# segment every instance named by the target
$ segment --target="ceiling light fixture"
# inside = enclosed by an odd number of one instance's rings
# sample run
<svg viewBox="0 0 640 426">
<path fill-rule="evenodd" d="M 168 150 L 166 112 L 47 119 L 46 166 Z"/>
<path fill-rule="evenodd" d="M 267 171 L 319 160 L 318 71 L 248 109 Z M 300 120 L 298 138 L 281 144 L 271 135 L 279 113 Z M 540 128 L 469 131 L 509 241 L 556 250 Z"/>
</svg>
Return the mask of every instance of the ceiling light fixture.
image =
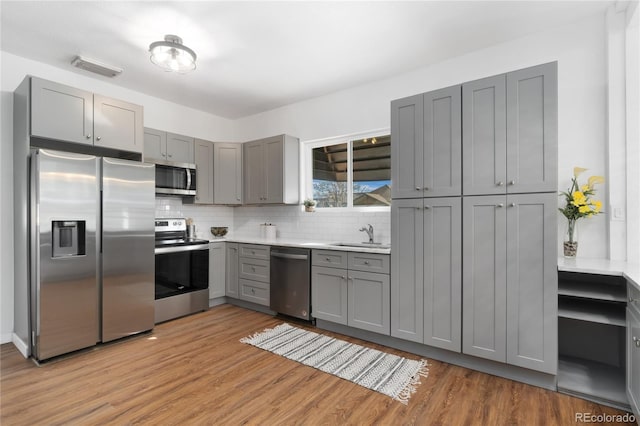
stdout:
<svg viewBox="0 0 640 426">
<path fill-rule="evenodd" d="M 164 40 L 151 43 L 149 47 L 151 54 L 150 58 L 151 62 L 162 68 L 166 71 L 171 72 L 186 73 L 196 68 L 196 55 L 194 51 L 186 46 L 184 46 L 181 38 L 175 35 L 165 35 Z"/>
</svg>

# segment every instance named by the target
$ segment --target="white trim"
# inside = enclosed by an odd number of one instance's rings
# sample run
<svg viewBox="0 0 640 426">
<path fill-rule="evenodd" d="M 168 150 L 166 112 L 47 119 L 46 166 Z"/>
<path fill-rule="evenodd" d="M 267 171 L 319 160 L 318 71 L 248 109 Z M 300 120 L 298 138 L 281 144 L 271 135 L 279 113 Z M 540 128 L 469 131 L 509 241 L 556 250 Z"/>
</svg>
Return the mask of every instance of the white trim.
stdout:
<svg viewBox="0 0 640 426">
<path fill-rule="evenodd" d="M 21 338 L 14 333 L 12 335 L 12 340 L 11 340 L 14 345 L 22 355 L 27 359 L 30 355 L 29 345 L 20 339 Z"/>
<path fill-rule="evenodd" d="M 313 191 L 312 182 L 312 168 L 307 166 L 312 163 L 312 150 L 319 147 L 343 144 L 347 144 L 348 172 L 348 180 L 347 182 L 349 195 L 347 207 L 316 207 L 316 212 L 390 212 L 390 206 L 356 207 L 352 206 L 353 201 L 352 191 L 353 187 L 352 164 L 352 142 L 355 140 L 390 134 L 390 127 L 387 127 L 373 130 L 319 139 L 310 140 L 301 142 L 302 149 L 300 154 L 301 166 L 301 178 L 300 187 L 302 190 L 301 199 L 312 198 Z"/>
</svg>

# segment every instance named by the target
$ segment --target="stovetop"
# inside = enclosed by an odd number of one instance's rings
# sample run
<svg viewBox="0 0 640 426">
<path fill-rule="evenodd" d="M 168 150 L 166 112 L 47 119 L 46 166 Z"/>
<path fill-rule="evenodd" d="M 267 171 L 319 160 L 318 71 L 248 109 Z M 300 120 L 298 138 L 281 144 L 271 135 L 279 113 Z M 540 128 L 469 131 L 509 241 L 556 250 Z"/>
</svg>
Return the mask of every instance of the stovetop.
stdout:
<svg viewBox="0 0 640 426">
<path fill-rule="evenodd" d="M 187 238 L 187 228 L 186 219 L 182 218 L 156 218 L 155 223 L 155 247 L 166 247 L 190 245 L 208 244 L 208 240 L 193 238 Z"/>
</svg>

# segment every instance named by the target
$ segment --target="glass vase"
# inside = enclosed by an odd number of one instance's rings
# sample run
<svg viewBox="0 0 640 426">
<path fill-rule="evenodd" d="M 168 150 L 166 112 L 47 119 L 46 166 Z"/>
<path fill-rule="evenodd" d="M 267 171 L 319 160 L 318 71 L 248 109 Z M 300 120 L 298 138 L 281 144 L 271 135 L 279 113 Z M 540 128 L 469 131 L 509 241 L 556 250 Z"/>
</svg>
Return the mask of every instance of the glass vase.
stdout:
<svg viewBox="0 0 640 426">
<path fill-rule="evenodd" d="M 569 258 L 575 258 L 577 254 L 578 246 L 578 235 L 577 220 L 568 220 L 567 223 L 563 245 L 564 257 Z"/>
</svg>

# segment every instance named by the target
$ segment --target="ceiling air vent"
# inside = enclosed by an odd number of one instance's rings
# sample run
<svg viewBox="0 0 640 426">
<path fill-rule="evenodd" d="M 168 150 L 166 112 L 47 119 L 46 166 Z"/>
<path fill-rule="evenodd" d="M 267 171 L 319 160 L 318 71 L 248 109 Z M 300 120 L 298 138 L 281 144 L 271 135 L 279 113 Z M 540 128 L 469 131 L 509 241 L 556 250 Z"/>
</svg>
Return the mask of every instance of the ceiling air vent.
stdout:
<svg viewBox="0 0 640 426">
<path fill-rule="evenodd" d="M 85 58 L 80 56 L 76 56 L 71 63 L 75 67 L 88 71 L 112 78 L 122 73 L 122 69 L 101 63 L 92 59 Z"/>
</svg>

